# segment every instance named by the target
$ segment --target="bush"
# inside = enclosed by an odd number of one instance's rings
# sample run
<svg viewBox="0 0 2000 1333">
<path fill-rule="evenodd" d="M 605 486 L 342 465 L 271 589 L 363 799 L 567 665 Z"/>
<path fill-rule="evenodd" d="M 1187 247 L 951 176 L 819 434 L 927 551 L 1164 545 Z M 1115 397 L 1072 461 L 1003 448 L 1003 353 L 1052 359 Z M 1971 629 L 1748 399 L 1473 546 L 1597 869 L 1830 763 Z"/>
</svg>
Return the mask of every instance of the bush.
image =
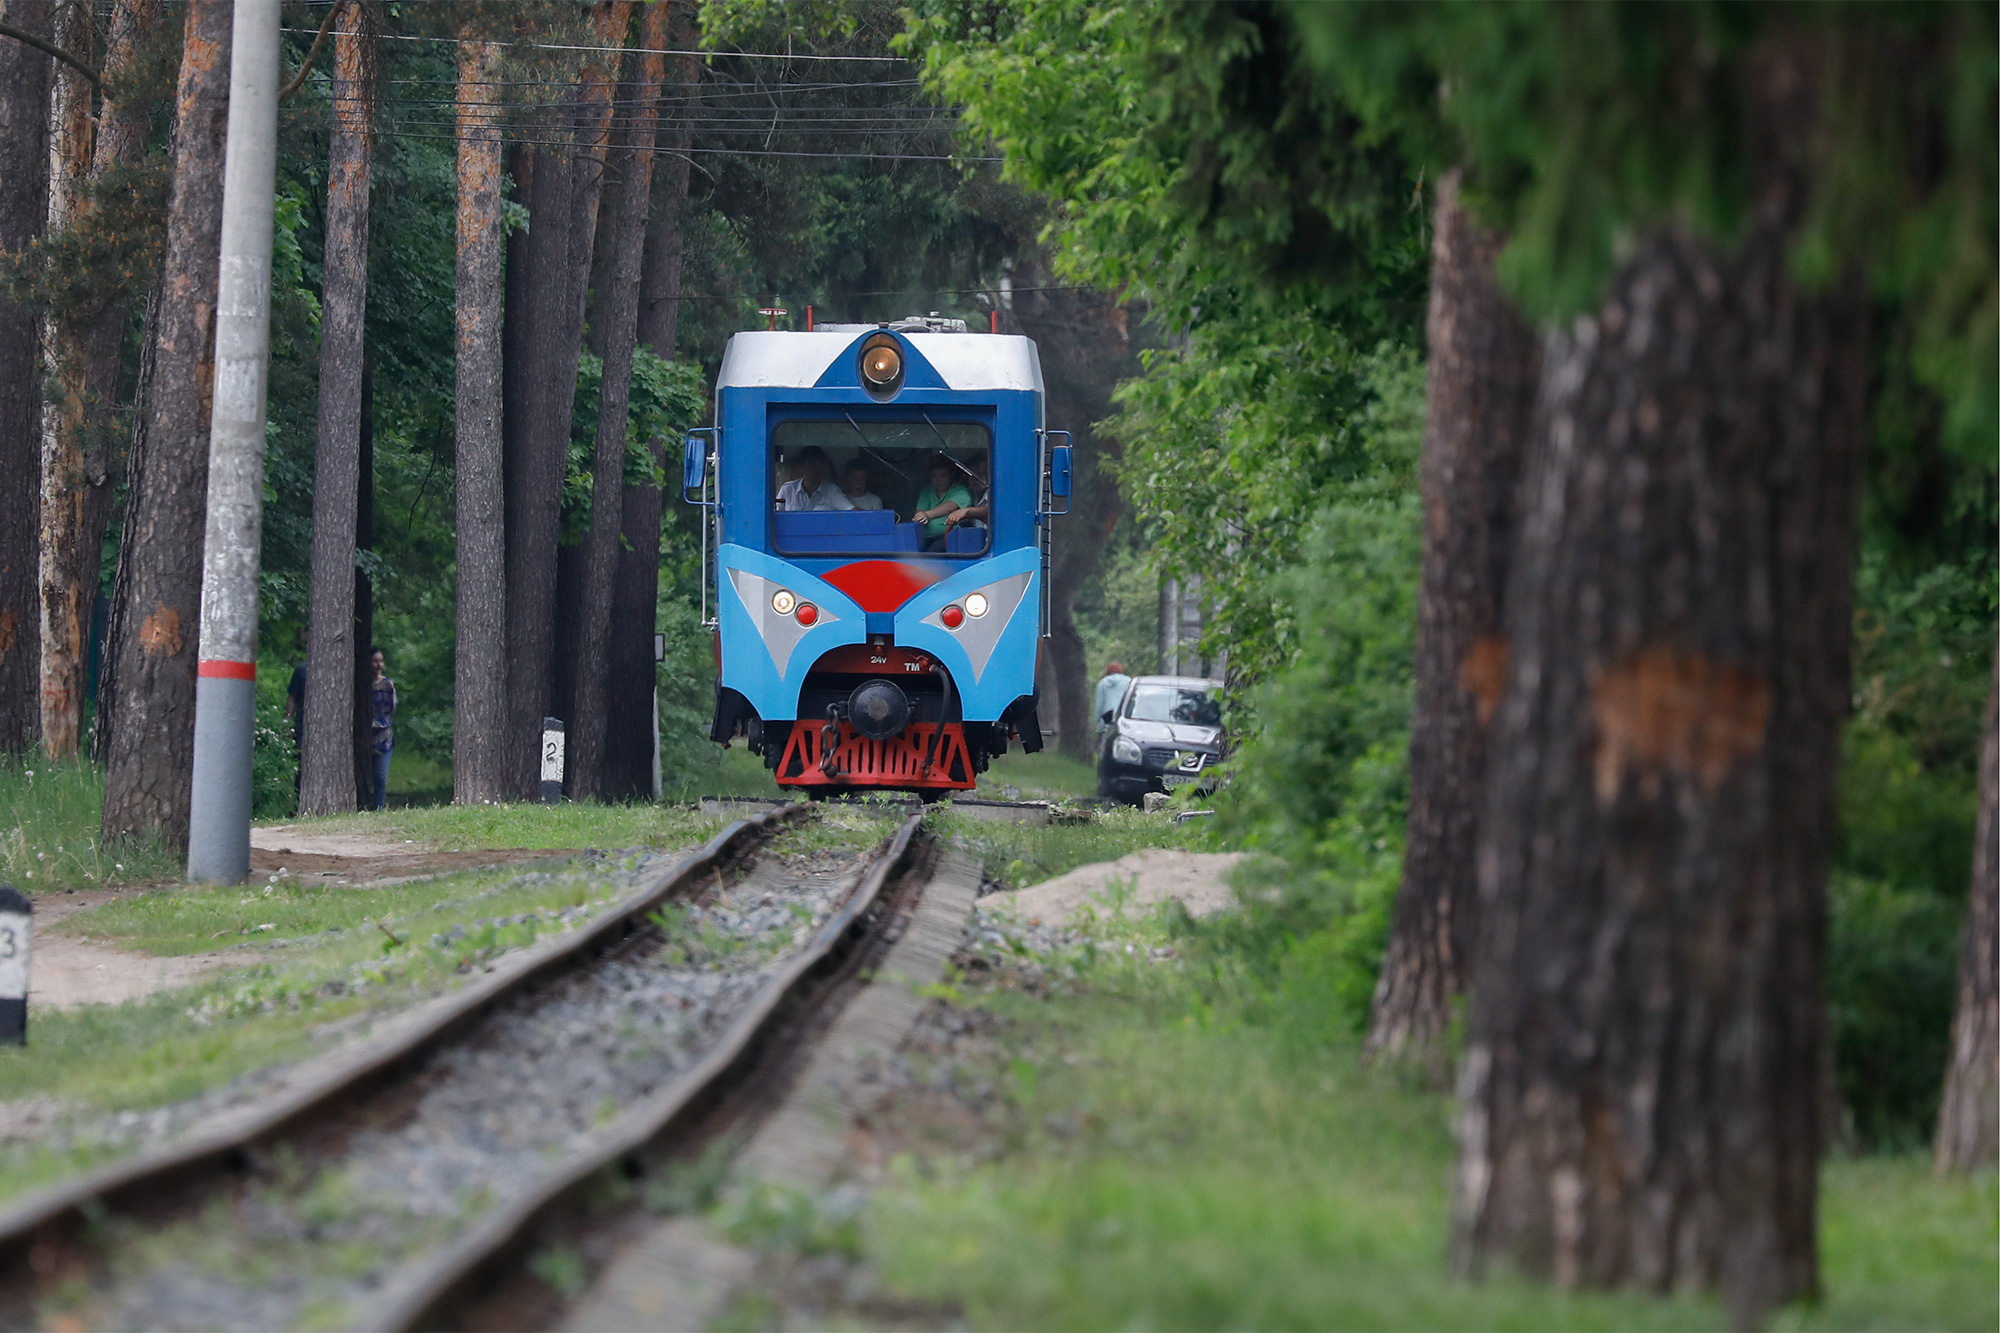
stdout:
<svg viewBox="0 0 2000 1333">
<path fill-rule="evenodd" d="M 1832 884 L 1828 990 L 1837 1082 L 1850 1127 L 1861 1145 L 1876 1149 L 1906 1148 L 1926 1142 L 1935 1123 L 1956 996 L 1957 942 L 1961 904 L 1931 891 L 1839 873 Z"/>
<path fill-rule="evenodd" d="M 289 680 L 289 666 L 260 672 L 256 697 L 252 784 L 252 818 L 267 819 L 287 817 L 296 809 L 299 757 L 291 723 L 285 716 L 285 690 Z M 286 673 L 281 679 L 277 673 L 280 668 Z"/>
</svg>

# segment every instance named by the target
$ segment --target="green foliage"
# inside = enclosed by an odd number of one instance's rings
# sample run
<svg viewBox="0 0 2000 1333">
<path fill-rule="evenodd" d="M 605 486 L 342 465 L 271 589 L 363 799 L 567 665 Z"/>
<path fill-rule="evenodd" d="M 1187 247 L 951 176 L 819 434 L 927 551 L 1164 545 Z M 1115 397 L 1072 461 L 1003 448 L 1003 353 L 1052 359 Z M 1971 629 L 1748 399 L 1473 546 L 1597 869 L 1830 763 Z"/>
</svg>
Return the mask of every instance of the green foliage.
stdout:
<svg viewBox="0 0 2000 1333">
<path fill-rule="evenodd" d="M 627 485 L 665 485 L 670 482 L 654 453 L 656 442 L 667 441 L 670 456 L 678 456 L 677 444 L 686 430 L 704 418 L 707 409 L 705 376 L 697 365 L 666 361 L 643 344 L 634 349 L 623 476 Z M 581 354 L 563 492 L 561 541 L 573 545 L 581 542 L 589 529 L 603 368 L 601 359 L 587 351 Z"/>
<path fill-rule="evenodd" d="M 1448 6 L 1286 4 L 1312 66 L 1335 96 L 1364 111 L 1364 123 L 1433 171 L 1464 165 L 1470 202 L 1510 238 L 1498 264 L 1503 279 L 1533 314 L 1562 316 L 1590 305 L 1633 236 L 1658 225 L 1686 225 L 1726 243 L 1742 232 L 1756 187 L 1758 134 L 1796 145 L 1811 185 L 1807 214 L 1792 240 L 1795 269 L 1812 286 L 1861 271 L 1882 298 L 1903 305 L 1911 322 L 1910 371 L 1942 401 L 1946 445 L 1989 465 L 2000 420 L 1995 242 L 2000 223 L 2000 136 L 1996 136 L 1996 17 L 1988 6 L 1599 5 L 1560 10 L 1523 2 Z M 1819 83 L 1804 109 L 1775 113 L 1785 83 L 1773 58 L 1783 51 Z"/>
<path fill-rule="evenodd" d="M 1969 879 L 1982 711 L 1990 684 L 1996 591 L 1991 540 L 1937 563 L 1900 558 L 1893 535 L 1878 527 L 1864 549 L 1857 580 L 1854 715 L 1846 729 L 1839 796 L 1840 836 L 1832 895 L 1828 990 L 1841 1096 L 1857 1141 L 1871 1148 L 1893 1148 L 1923 1142 L 1933 1129 L 1956 991 L 1958 925 Z"/>
<path fill-rule="evenodd" d="M 270 820 L 291 814 L 296 805 L 296 783 L 300 762 L 291 721 L 285 717 L 286 689 L 291 671 L 282 665 L 260 671 L 256 689 L 253 749 L 252 819 Z"/>
<path fill-rule="evenodd" d="M 1910 1148 L 1924 1145 L 1934 1127 L 1955 1003 L 1960 909 L 1955 901 L 1935 893 L 1842 874 L 1834 877 L 1827 981 L 1839 1089 L 1855 1135 L 1868 1148 Z"/>
<path fill-rule="evenodd" d="M 1159 557 L 1169 572 L 1203 578 L 1208 654 L 1226 645 L 1233 678 L 1256 681 L 1288 662 L 1299 643 L 1294 595 L 1277 590 L 1280 571 L 1309 566 L 1308 517 L 1348 486 L 1413 487 L 1422 416 L 1422 369 L 1411 349 L 1391 343 L 1359 350 L 1322 311 L 1304 310 L 1267 319 L 1216 319 L 1196 327 L 1181 347 L 1148 355 L 1148 375 L 1120 387 L 1121 415 L 1108 424 L 1126 443 L 1120 479 L 1157 537 Z"/>
</svg>

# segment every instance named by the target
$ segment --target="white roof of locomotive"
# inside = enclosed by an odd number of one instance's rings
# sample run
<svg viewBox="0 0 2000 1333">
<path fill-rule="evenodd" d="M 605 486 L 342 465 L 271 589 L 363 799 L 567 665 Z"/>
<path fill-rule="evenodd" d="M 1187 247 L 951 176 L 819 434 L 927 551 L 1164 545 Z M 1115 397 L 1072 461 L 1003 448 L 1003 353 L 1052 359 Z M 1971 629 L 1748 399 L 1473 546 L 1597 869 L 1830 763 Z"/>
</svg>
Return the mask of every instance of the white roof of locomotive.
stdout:
<svg viewBox="0 0 2000 1333">
<path fill-rule="evenodd" d="M 717 389 L 744 387 L 809 388 L 815 386 L 836 358 L 878 327 L 873 324 L 809 332 L 753 331 L 738 333 L 729 340 L 717 379 Z M 956 391 L 1030 390 L 1040 394 L 1044 388 L 1036 347 L 1030 338 L 1014 335 L 912 332 L 901 334 L 915 351 L 936 370 L 949 389 Z"/>
</svg>

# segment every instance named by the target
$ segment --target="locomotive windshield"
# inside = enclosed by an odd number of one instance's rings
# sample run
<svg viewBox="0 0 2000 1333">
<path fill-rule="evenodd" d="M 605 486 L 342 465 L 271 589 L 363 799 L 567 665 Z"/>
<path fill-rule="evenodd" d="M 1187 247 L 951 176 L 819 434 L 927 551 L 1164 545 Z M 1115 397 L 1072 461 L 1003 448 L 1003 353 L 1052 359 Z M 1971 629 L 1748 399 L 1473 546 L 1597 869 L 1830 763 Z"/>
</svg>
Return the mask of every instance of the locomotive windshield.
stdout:
<svg viewBox="0 0 2000 1333">
<path fill-rule="evenodd" d="M 787 420 L 772 430 L 773 530 L 775 548 L 783 554 L 914 553 L 981 555 L 989 548 L 992 515 L 990 433 L 983 423 L 942 419 L 932 413 L 913 420 L 874 420 L 846 415 L 835 419 Z"/>
</svg>

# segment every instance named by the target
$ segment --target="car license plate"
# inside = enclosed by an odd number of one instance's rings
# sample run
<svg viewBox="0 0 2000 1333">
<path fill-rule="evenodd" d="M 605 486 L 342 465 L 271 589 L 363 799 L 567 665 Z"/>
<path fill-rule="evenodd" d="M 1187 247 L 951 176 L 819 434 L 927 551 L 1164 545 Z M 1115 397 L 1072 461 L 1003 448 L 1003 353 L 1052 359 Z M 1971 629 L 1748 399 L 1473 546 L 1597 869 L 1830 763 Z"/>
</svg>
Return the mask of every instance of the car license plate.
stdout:
<svg viewBox="0 0 2000 1333">
<path fill-rule="evenodd" d="M 1198 779 L 1198 773 L 1167 772 L 1162 775 L 1163 786 L 1175 787 L 1192 783 Z"/>
</svg>

